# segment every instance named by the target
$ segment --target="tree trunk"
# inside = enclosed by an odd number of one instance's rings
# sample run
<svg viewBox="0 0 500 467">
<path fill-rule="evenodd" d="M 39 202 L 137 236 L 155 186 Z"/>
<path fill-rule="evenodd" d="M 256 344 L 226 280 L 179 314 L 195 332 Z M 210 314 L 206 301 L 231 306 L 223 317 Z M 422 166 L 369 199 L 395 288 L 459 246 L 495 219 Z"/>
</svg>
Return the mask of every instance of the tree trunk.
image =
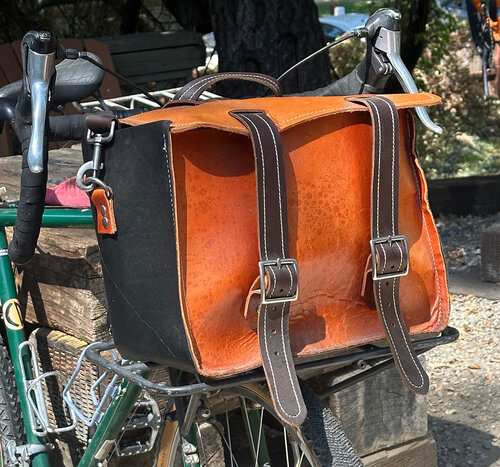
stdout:
<svg viewBox="0 0 500 467">
<path fill-rule="evenodd" d="M 219 71 L 255 71 L 277 77 L 298 61 L 318 49 L 325 43 L 318 19 L 317 7 L 312 0 L 209 0 L 219 60 Z M 329 84 L 329 55 L 325 53 L 311 60 L 287 77 L 283 82 L 285 93 L 291 93 L 314 89 Z M 262 96 L 265 92 L 260 86 L 248 83 L 230 81 L 221 83 L 217 91 L 227 97 Z"/>
<path fill-rule="evenodd" d="M 208 5 L 208 0 L 163 0 L 163 3 L 168 10 L 172 13 L 179 24 L 186 29 L 204 34 L 212 31 L 212 27 Z"/>
<path fill-rule="evenodd" d="M 126 0 L 123 5 L 121 11 L 121 15 L 120 34 L 131 34 L 136 32 L 137 24 L 139 20 L 140 6 L 140 0 Z"/>
<path fill-rule="evenodd" d="M 396 8 L 401 10 L 403 22 L 401 40 L 401 55 L 403 60 L 410 72 L 413 70 L 427 43 L 427 36 L 425 32 L 430 10 L 431 0 L 400 0 L 396 2 Z"/>
</svg>

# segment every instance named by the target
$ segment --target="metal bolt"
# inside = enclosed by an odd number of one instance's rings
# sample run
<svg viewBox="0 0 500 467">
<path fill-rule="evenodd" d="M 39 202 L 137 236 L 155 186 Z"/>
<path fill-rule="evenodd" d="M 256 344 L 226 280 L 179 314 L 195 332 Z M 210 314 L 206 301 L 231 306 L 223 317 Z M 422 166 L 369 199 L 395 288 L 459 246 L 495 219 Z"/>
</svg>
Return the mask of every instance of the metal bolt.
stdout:
<svg viewBox="0 0 500 467">
<path fill-rule="evenodd" d="M 106 210 L 107 211 L 105 206 L 103 205 L 100 206 L 100 211 L 103 216 L 107 215 L 106 214 Z"/>
<path fill-rule="evenodd" d="M 106 228 L 107 228 L 109 224 L 109 221 L 107 217 L 103 217 L 102 219 L 102 223 L 105 229 Z"/>
<path fill-rule="evenodd" d="M 356 361 L 353 365 L 355 368 L 360 369 L 365 369 L 367 367 L 367 363 L 366 361 L 361 359 L 361 360 Z"/>
</svg>

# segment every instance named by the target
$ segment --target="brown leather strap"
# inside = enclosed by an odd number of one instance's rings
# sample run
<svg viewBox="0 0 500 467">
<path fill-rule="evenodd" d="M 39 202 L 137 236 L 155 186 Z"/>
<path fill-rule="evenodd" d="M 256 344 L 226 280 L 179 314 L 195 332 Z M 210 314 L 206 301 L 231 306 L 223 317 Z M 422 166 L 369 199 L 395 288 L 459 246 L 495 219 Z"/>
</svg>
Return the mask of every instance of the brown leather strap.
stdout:
<svg viewBox="0 0 500 467">
<path fill-rule="evenodd" d="M 296 260 L 289 258 L 288 224 L 286 186 L 282 146 L 279 133 L 274 123 L 263 111 L 241 111 L 230 113 L 249 129 L 254 149 L 257 179 L 259 236 L 261 290 L 266 291 L 262 294 L 258 315 L 258 334 L 264 369 L 276 410 L 282 419 L 293 425 L 299 426 L 306 418 L 306 409 L 301 393 L 294 366 L 290 347 L 289 332 L 289 318 L 290 302 L 296 300 L 298 295 L 298 270 Z"/>
<path fill-rule="evenodd" d="M 406 236 L 398 234 L 399 185 L 399 120 L 397 108 L 390 100 L 381 96 L 367 98 L 356 98 L 352 100 L 368 107 L 372 119 L 374 136 L 372 180 L 372 202 L 371 239 L 373 289 L 377 310 L 393 355 L 396 365 L 404 383 L 415 393 L 424 394 L 428 391 L 429 379 L 414 350 L 400 309 L 399 292 L 400 278 L 408 273 L 409 265 L 409 249 Z"/>
<path fill-rule="evenodd" d="M 280 82 L 274 78 L 265 74 L 248 72 L 223 72 L 197 78 L 183 86 L 176 94 L 172 100 L 181 100 L 185 101 L 198 99 L 204 91 L 217 82 L 224 80 L 242 80 L 256 82 L 265 86 L 272 90 L 276 96 L 281 96 L 283 92 Z"/>
</svg>

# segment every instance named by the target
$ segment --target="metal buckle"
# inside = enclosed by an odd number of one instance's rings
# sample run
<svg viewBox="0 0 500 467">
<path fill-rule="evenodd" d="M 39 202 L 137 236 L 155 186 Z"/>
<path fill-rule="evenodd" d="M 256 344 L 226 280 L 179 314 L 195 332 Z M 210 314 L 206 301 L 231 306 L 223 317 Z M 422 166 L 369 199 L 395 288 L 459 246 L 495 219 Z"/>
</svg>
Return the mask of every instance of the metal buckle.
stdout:
<svg viewBox="0 0 500 467">
<path fill-rule="evenodd" d="M 409 271 L 409 252 L 408 241 L 406 235 L 400 235 L 390 236 L 389 236 L 370 240 L 370 244 L 372 257 L 372 276 L 373 280 L 380 280 L 393 278 L 400 277 L 407 275 Z M 393 243 L 402 241 L 405 249 L 408 253 L 408 255 L 406 263 L 406 267 L 404 271 L 398 271 L 394 273 L 377 274 L 377 262 L 376 260 L 377 256 L 375 248 L 377 244 L 389 244 L 390 247 Z"/>
<path fill-rule="evenodd" d="M 276 303 L 292 302 L 298 300 L 298 270 L 297 261 L 292 258 L 279 258 L 274 260 L 264 260 L 259 262 L 260 283 L 261 291 L 261 304 L 264 305 Z M 281 269 L 282 265 L 290 265 L 294 266 L 297 276 L 297 285 L 295 294 L 292 296 L 288 296 L 272 298 L 267 298 L 265 290 L 266 290 L 265 283 L 265 266 L 276 266 Z"/>
</svg>

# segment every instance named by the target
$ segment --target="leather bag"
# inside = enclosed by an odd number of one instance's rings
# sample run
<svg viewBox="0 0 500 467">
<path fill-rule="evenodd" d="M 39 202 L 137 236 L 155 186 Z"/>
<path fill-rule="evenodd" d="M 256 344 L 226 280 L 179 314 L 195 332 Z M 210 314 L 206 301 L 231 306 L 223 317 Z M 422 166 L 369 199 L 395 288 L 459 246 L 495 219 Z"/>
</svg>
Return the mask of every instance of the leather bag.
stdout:
<svg viewBox="0 0 500 467">
<path fill-rule="evenodd" d="M 199 78 L 182 89 L 170 107 L 123 119 L 113 141 L 104 147 L 102 178 L 111 189 L 116 231 L 110 231 L 101 206 L 109 202 L 99 189 L 94 191 L 93 198 L 113 336 L 122 355 L 129 359 L 153 361 L 196 372 L 207 378 L 226 378 L 263 365 L 277 411 L 289 423 L 299 425 L 306 415 L 293 365 L 294 361 L 317 359 L 374 341 L 390 347 L 403 381 L 413 392 L 426 393 L 429 380 L 413 349 L 410 337 L 438 333 L 446 327 L 449 310 L 446 273 L 437 231 L 429 208 L 426 183 L 415 152 L 415 125 L 412 108 L 437 104 L 440 98 L 427 93 L 344 97 L 272 97 L 237 100 L 195 101 L 201 92 L 221 75 L 210 78 Z M 279 85 L 269 78 L 258 78 L 279 95 Z M 84 151 L 88 160 L 92 157 L 89 146 Z"/>
</svg>

